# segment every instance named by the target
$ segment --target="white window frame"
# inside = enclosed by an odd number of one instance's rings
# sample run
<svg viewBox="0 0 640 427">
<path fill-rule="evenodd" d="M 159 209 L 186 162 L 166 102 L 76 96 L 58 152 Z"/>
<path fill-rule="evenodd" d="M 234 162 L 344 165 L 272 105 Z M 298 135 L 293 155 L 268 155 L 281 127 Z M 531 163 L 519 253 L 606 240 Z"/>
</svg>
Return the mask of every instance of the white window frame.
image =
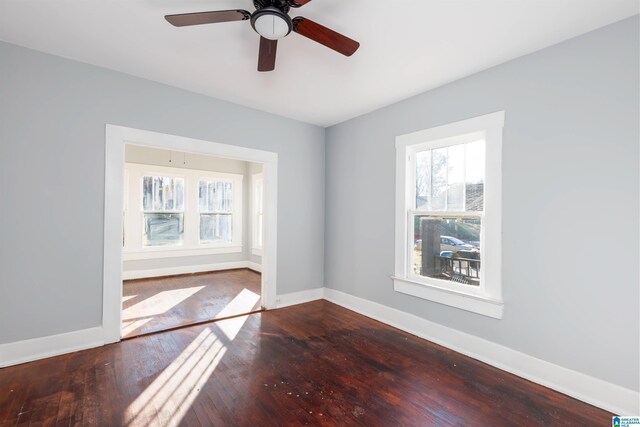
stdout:
<svg viewBox="0 0 640 427">
<path fill-rule="evenodd" d="M 127 199 L 124 222 L 125 244 L 122 251 L 122 257 L 124 261 L 221 254 L 226 253 L 239 253 L 243 251 L 242 239 L 243 213 L 243 175 L 190 169 L 129 163 L 125 163 L 124 169 L 128 183 Z M 182 244 L 166 246 L 144 246 L 142 232 L 142 177 L 149 176 L 167 176 L 185 179 L 184 192 L 184 234 Z M 201 179 L 212 180 L 229 180 L 233 182 L 233 235 L 232 242 L 200 242 L 199 235 L 200 217 L 198 187 Z"/>
<path fill-rule="evenodd" d="M 253 255 L 261 256 L 263 248 L 261 236 L 257 235 L 259 229 L 258 224 L 263 217 L 264 203 L 264 182 L 263 173 L 257 173 L 252 175 L 252 189 L 251 193 L 252 201 L 252 240 L 251 249 Z M 262 185 L 261 196 L 259 200 L 258 187 Z M 263 229 L 264 227 L 264 220 L 263 222 Z M 260 202 L 261 199 L 262 205 Z"/>
<path fill-rule="evenodd" d="M 501 248 L 502 244 L 501 221 L 502 173 L 501 168 L 502 146 L 502 134 L 504 123 L 504 111 L 501 111 L 396 137 L 396 208 L 394 289 L 399 292 L 495 318 L 502 319 L 504 304 L 502 296 L 501 265 Z M 478 136 L 485 137 L 485 164 L 484 209 L 481 215 L 481 278 L 479 287 L 414 275 L 411 266 L 412 261 L 413 235 L 408 236 L 413 227 L 409 220 L 415 205 L 415 153 L 421 151 L 469 142 Z M 446 212 L 447 216 L 456 216 L 456 213 Z"/>
</svg>

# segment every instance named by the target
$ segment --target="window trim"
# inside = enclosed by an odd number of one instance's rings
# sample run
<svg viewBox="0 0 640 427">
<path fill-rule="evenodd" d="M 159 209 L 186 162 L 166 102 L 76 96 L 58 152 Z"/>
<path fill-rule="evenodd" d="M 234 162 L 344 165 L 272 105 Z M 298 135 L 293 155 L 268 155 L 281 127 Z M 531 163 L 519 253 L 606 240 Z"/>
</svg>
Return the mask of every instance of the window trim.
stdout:
<svg viewBox="0 0 640 427">
<path fill-rule="evenodd" d="M 502 146 L 502 132 L 504 124 L 504 111 L 497 112 L 435 127 L 396 137 L 396 216 L 395 239 L 395 272 L 393 278 L 394 290 L 403 293 L 495 318 L 502 318 L 504 303 L 502 298 L 501 261 L 501 245 L 502 241 L 501 222 L 502 173 L 501 168 Z M 414 179 L 414 168 L 409 166 L 412 156 L 415 152 L 468 142 L 470 137 L 476 137 L 483 132 L 485 140 L 485 166 L 484 211 L 481 217 L 482 222 L 481 237 L 482 252 L 481 271 L 482 271 L 480 288 L 472 288 L 468 286 L 436 279 L 419 278 L 410 274 L 410 248 L 408 236 L 410 212 L 414 209 L 411 197 L 415 196 Z"/>
<path fill-rule="evenodd" d="M 129 209 L 125 210 L 124 224 L 125 228 L 125 245 L 122 249 L 122 259 L 125 261 L 221 254 L 243 252 L 243 183 L 244 175 L 240 174 L 209 171 L 125 162 L 124 169 L 130 181 L 128 188 Z M 170 176 L 184 179 L 184 208 L 182 212 L 184 216 L 184 236 L 181 244 L 166 246 L 143 246 L 142 223 L 141 219 L 143 214 L 142 195 L 142 177 L 148 175 Z M 229 242 L 200 242 L 199 235 L 199 224 L 200 216 L 198 194 L 198 187 L 200 179 L 213 180 L 231 180 L 234 186 L 233 195 L 233 240 Z"/>
</svg>

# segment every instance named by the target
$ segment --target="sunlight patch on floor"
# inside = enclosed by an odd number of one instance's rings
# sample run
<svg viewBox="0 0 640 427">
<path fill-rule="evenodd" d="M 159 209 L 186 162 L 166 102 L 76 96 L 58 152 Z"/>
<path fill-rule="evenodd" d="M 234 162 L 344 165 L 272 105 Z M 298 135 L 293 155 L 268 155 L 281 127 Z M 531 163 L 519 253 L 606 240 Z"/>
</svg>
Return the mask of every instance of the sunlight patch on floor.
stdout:
<svg viewBox="0 0 640 427">
<path fill-rule="evenodd" d="M 237 295 L 218 313 L 217 318 L 221 318 L 244 313 L 251 311 L 260 298 L 260 295 L 253 292 L 245 288 Z"/>
<path fill-rule="evenodd" d="M 145 318 L 129 320 L 122 320 L 122 328 L 121 335 L 124 336 L 131 334 L 135 330 L 143 326 L 147 323 L 154 319 L 153 317 L 149 317 Z"/>
<path fill-rule="evenodd" d="M 182 302 L 204 288 L 204 286 L 185 288 L 162 291 L 150 297 L 123 310 L 122 316 L 123 320 L 130 320 L 138 318 L 154 316 L 164 313 Z"/>
<path fill-rule="evenodd" d="M 122 301 L 123 303 L 138 296 L 139 295 L 127 295 L 129 296 L 124 296 L 122 297 Z"/>
<path fill-rule="evenodd" d="M 125 414 L 125 422 L 127 426 L 149 426 L 153 425 L 178 426 L 218 365 L 227 350 L 226 346 L 214 331 L 216 327 L 222 329 L 227 337 L 231 336 L 235 337 L 249 316 L 243 316 L 232 319 L 220 321 L 204 329 L 181 353 L 129 406 Z"/>
<path fill-rule="evenodd" d="M 245 288 L 231 301 L 216 316 L 216 318 L 222 318 L 226 317 L 251 312 L 261 296 Z M 246 320 L 246 316 L 226 320 L 218 323 L 217 325 L 230 340 L 234 339 Z"/>
</svg>

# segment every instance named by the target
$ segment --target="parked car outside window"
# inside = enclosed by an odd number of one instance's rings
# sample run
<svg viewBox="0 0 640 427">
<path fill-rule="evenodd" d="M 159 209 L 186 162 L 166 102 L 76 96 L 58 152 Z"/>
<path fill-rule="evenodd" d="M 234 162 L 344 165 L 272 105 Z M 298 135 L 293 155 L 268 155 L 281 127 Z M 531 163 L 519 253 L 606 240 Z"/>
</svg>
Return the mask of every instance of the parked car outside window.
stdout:
<svg viewBox="0 0 640 427">
<path fill-rule="evenodd" d="M 471 250 L 476 248 L 476 247 L 459 239 L 455 237 L 449 236 L 441 236 L 441 251 L 450 251 L 455 253 L 461 250 Z"/>
<path fill-rule="evenodd" d="M 467 243 L 455 237 L 449 236 L 441 236 L 441 241 L 440 252 L 449 252 L 456 253 L 459 251 L 473 251 L 478 249 L 478 246 L 470 243 Z M 422 240 L 418 238 L 415 242 L 415 250 L 422 251 Z"/>
</svg>

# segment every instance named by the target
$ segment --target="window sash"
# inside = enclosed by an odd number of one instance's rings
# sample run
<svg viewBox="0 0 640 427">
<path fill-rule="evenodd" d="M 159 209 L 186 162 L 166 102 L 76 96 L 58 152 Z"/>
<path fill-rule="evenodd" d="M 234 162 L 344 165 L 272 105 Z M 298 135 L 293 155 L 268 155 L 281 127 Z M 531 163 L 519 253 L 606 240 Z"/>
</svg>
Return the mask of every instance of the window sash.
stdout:
<svg viewBox="0 0 640 427">
<path fill-rule="evenodd" d="M 198 212 L 201 214 L 232 214 L 234 211 L 234 194 L 235 190 L 233 181 L 228 179 L 215 178 L 209 177 L 203 177 L 198 180 Z M 216 202 L 210 203 L 209 193 L 205 195 L 204 208 L 203 206 L 202 195 L 200 192 L 201 186 L 204 182 L 208 189 L 210 185 L 219 183 L 223 184 L 224 192 L 218 205 L 228 205 L 226 209 L 217 208 L 219 209 L 208 208 L 210 204 L 214 204 L 215 206 Z M 223 197 L 229 193 L 229 199 L 227 200 Z M 228 189 L 225 187 L 229 185 Z"/>
<path fill-rule="evenodd" d="M 458 185 L 462 185 L 462 210 L 446 210 L 446 212 L 479 212 L 477 211 L 467 211 L 467 192 L 468 186 L 473 182 L 467 182 L 468 163 L 469 159 L 468 144 L 482 141 L 484 145 L 483 155 L 484 161 L 483 169 L 484 175 L 481 183 L 485 186 L 486 180 L 486 136 L 485 132 L 477 132 L 471 134 L 450 138 L 439 144 L 424 143 L 407 147 L 407 169 L 409 173 L 407 185 L 413 187 L 409 191 L 409 205 L 410 209 L 424 211 L 417 208 L 417 185 L 418 181 L 417 170 L 417 158 L 420 153 L 430 152 L 432 157 L 434 151 L 455 147 L 459 147 L 463 149 L 462 164 L 462 180 Z M 449 166 L 449 155 L 447 155 L 447 175 L 444 194 L 444 206 L 447 207 L 449 203 L 449 188 L 453 185 L 448 182 Z M 430 192 L 433 185 L 432 181 L 433 177 L 429 176 L 428 182 Z M 484 209 L 484 187 L 483 189 L 483 211 Z M 429 195 L 429 200 L 433 201 L 433 196 Z M 427 212 L 437 212 L 432 209 Z"/>
<path fill-rule="evenodd" d="M 199 244 L 208 244 L 216 242 L 224 242 L 229 243 L 233 241 L 234 218 L 232 213 L 224 212 L 216 213 L 218 212 L 200 212 L 199 217 Z M 221 238 L 216 238 L 215 235 L 212 239 L 203 238 L 203 217 L 228 217 L 229 225 L 229 229 L 228 231 L 229 235 L 229 239 Z M 213 231 L 214 235 L 216 233 L 215 226 Z"/>
<path fill-rule="evenodd" d="M 168 212 L 164 211 L 162 212 L 144 212 L 142 216 L 142 243 L 143 247 L 155 247 L 178 246 L 182 246 L 184 241 L 184 224 L 185 216 L 183 212 Z M 178 231 L 177 229 L 178 238 L 174 239 L 168 239 L 158 238 L 157 234 L 155 240 L 149 233 L 152 219 L 147 217 L 151 215 L 168 215 L 177 217 L 178 221 Z"/>
<path fill-rule="evenodd" d="M 462 291 L 473 294 L 474 293 L 482 294 L 485 290 L 484 269 L 484 262 L 480 261 L 480 285 L 476 287 L 458 283 L 452 281 L 418 275 L 413 272 L 413 258 L 412 253 L 414 245 L 415 227 L 415 216 L 422 216 L 444 217 L 465 218 L 478 218 L 483 224 L 484 220 L 484 213 L 453 212 L 455 213 L 445 212 L 438 212 L 408 211 L 407 216 L 406 254 L 405 267 L 406 277 L 412 280 L 453 290 Z M 480 241 L 480 254 L 484 253 L 484 227 L 482 227 Z"/>
<path fill-rule="evenodd" d="M 140 209 L 143 214 L 164 213 L 185 213 L 185 206 L 187 190 L 186 188 L 187 184 L 185 177 L 181 175 L 147 173 L 141 176 L 140 181 L 140 203 L 141 207 Z M 149 177 L 153 180 L 157 178 L 170 178 L 176 181 L 182 181 L 182 209 L 145 209 L 144 202 L 144 180 Z M 155 198 L 152 194 L 151 204 L 153 207 Z"/>
</svg>

